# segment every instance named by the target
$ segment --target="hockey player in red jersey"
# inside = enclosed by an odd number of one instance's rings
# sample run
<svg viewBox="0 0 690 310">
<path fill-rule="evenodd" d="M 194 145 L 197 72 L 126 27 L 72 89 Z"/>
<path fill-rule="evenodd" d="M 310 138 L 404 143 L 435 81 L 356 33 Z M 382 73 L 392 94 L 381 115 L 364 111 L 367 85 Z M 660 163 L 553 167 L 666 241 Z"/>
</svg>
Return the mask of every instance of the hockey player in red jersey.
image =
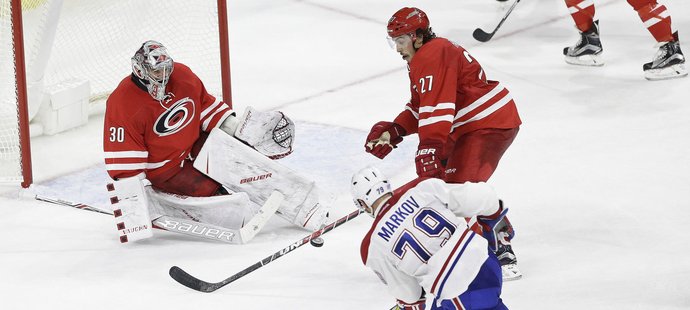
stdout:
<svg viewBox="0 0 690 310">
<path fill-rule="evenodd" d="M 450 183 L 479 182 L 488 180 L 495 170 L 502 156 L 517 135 L 521 121 L 515 104 L 507 88 L 496 81 L 488 80 L 480 64 L 462 47 L 444 38 L 436 37 L 431 28 L 426 13 L 416 8 L 405 7 L 396 12 L 387 23 L 388 35 L 396 50 L 408 64 L 411 96 L 403 111 L 392 122 L 382 121 L 375 124 L 366 138 L 365 150 L 379 158 L 383 158 L 402 142 L 404 136 L 418 133 L 419 143 L 415 159 L 417 174 L 421 177 L 441 178 Z M 519 278 L 515 256 L 507 239 L 505 245 L 500 250 L 499 257 L 506 270 L 513 269 L 511 278 Z"/>
<path fill-rule="evenodd" d="M 393 191 L 389 182 L 377 168 L 368 167 L 359 171 L 352 177 L 351 188 L 355 205 L 373 217 L 375 221 L 361 243 L 361 255 L 363 263 L 374 271 L 397 301 L 394 309 L 415 310 L 451 310 L 461 309 L 484 310 L 497 310 L 508 309 L 501 300 L 502 279 L 500 264 L 492 249 L 496 242 L 493 232 L 506 212 L 492 188 L 485 183 L 448 184 L 436 178 L 419 178 Z M 477 216 L 478 223 L 486 227 L 485 238 L 478 237 L 476 232 L 469 228 L 463 217 Z M 432 301 L 426 300 L 426 293 L 430 293 L 436 298 Z"/>
<path fill-rule="evenodd" d="M 145 41 L 132 58 L 132 74 L 123 79 L 108 99 L 104 123 L 104 146 L 106 169 L 112 180 L 131 178 L 141 179 L 144 185 L 152 187 L 149 197 L 167 193 L 165 201 L 179 197 L 236 197 L 224 204 L 232 210 L 219 216 L 214 210 L 211 217 L 222 217 L 217 224 L 228 223 L 228 218 L 235 217 L 231 225 L 240 226 L 247 222 L 275 189 L 286 197 L 278 212 L 295 224 L 308 229 L 317 229 L 325 220 L 325 207 L 319 204 L 313 182 L 266 158 L 278 158 L 291 154 L 294 123 L 279 111 L 259 112 L 249 107 L 241 117 L 236 115 L 231 106 L 209 94 L 200 79 L 185 64 L 174 62 L 164 45 L 155 41 Z M 184 209 L 184 204 L 195 199 L 184 199 L 171 204 Z M 249 199 L 240 199 L 246 193 Z M 190 210 L 182 210 L 188 215 Z M 190 215 L 195 221 L 199 218 Z"/>
<path fill-rule="evenodd" d="M 660 4 L 655 0 L 626 0 L 638 14 L 641 20 L 659 45 L 659 49 L 652 61 L 643 65 L 643 70 L 646 78 L 650 80 L 660 80 L 687 76 L 688 72 L 685 66 L 685 59 L 680 47 L 678 32 L 672 32 L 671 17 L 667 10 L 666 6 Z M 580 39 L 575 45 L 564 48 L 565 61 L 570 64 L 590 66 L 603 66 L 604 62 L 602 55 L 603 49 L 599 34 L 599 21 L 594 21 L 595 8 L 593 0 L 564 0 L 580 33 Z"/>
<path fill-rule="evenodd" d="M 172 193 L 190 196 L 214 196 L 221 188 L 219 183 L 194 169 L 190 163 L 194 155 L 193 146 L 203 144 L 204 135 L 235 113 L 230 106 L 208 94 L 201 80 L 184 64 L 172 60 L 165 48 L 159 42 L 147 41 L 133 58 L 133 73 L 122 81 L 108 98 L 104 130 L 104 144 L 106 167 L 109 174 L 113 179 L 137 176 L 144 176 L 158 189 Z"/>
</svg>

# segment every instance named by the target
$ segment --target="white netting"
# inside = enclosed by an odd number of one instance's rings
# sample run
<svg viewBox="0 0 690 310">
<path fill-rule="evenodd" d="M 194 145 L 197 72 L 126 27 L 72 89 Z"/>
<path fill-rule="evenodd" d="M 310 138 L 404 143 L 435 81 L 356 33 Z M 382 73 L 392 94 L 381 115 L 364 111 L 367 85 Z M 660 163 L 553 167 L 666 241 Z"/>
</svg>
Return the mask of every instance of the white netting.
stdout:
<svg viewBox="0 0 690 310">
<path fill-rule="evenodd" d="M 89 80 L 91 90 L 91 102 L 99 105 L 122 79 L 131 73 L 130 58 L 143 42 L 150 39 L 157 40 L 165 45 L 175 61 L 185 63 L 197 73 L 211 94 L 221 97 L 222 87 L 220 68 L 217 0 L 23 0 L 24 37 L 29 104 L 28 109 L 30 119 L 36 115 L 43 99 L 43 91 L 56 84 L 73 79 Z M 16 170 L 11 163 L 18 161 L 19 148 L 18 143 L 16 90 L 14 81 L 13 46 L 9 9 L 10 0 L 0 0 L 0 181 L 15 181 L 17 176 L 8 179 L 8 173 Z"/>
<path fill-rule="evenodd" d="M 131 72 L 130 58 L 144 41 L 152 39 L 164 44 L 175 61 L 183 62 L 192 68 L 201 78 L 210 92 L 220 94 L 221 85 L 216 0 L 195 1 L 179 0 L 65 0 L 60 16 L 52 52 L 46 72 L 45 85 L 50 85 L 73 77 L 89 79 L 93 97 L 109 93 L 119 82 L 125 76 Z M 39 46 L 33 46 L 32 50 L 37 51 Z"/>
</svg>

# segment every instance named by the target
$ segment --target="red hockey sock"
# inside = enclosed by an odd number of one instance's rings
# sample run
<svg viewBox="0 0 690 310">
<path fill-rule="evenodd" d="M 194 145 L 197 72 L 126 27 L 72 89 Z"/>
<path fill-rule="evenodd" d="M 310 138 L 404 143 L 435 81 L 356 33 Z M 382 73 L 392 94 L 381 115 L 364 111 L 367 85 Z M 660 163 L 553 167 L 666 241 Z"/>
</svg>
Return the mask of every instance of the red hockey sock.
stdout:
<svg viewBox="0 0 690 310">
<path fill-rule="evenodd" d="M 594 14 L 595 14 L 595 8 L 594 4 L 592 0 L 565 0 L 567 6 L 573 18 L 578 29 L 582 32 L 586 32 L 592 27 Z"/>
<path fill-rule="evenodd" d="M 649 31 L 658 42 L 664 42 L 673 41 L 673 39 L 671 24 L 671 18 L 665 6 L 657 4 L 655 0 L 653 4 L 647 4 L 636 8 L 634 2 L 638 2 L 640 1 L 629 0 L 629 2 L 638 13 L 641 19 Z"/>
</svg>

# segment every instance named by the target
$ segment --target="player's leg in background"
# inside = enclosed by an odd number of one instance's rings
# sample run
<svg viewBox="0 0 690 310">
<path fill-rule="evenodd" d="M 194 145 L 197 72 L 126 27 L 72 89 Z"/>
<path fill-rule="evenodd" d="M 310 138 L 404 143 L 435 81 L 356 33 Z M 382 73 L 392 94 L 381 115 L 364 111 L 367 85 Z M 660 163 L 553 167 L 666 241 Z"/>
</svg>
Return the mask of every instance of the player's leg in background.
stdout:
<svg viewBox="0 0 690 310">
<path fill-rule="evenodd" d="M 497 168 L 498 164 L 504 153 L 512 143 L 519 130 L 517 127 L 512 129 L 481 129 L 463 135 L 457 140 L 453 149 L 449 156 L 446 168 L 446 182 L 453 183 L 476 182 L 486 182 Z"/>
<path fill-rule="evenodd" d="M 659 45 L 659 49 L 656 54 L 652 62 L 646 63 L 643 66 L 646 78 L 652 80 L 665 79 L 686 76 L 687 72 L 684 65 L 685 59 L 680 48 L 677 32 L 673 34 L 671 17 L 666 7 L 660 4 L 655 0 L 628 0 L 628 2 L 638 14 L 641 20 Z"/>
<path fill-rule="evenodd" d="M 604 64 L 601 54 L 603 50 L 599 34 L 599 26 L 598 21 L 594 21 L 595 8 L 593 0 L 564 0 L 580 34 L 579 40 L 572 46 L 564 48 L 563 53 L 565 57 L 565 61 L 570 64 L 592 66 L 600 66 Z"/>
<path fill-rule="evenodd" d="M 463 135 L 457 140 L 453 149 L 448 158 L 445 181 L 449 183 L 480 182 L 486 182 L 496 169 L 500 160 L 517 135 L 519 128 L 511 129 L 481 129 Z M 498 234 L 506 238 L 501 238 L 496 253 L 503 267 L 504 280 L 515 280 L 521 278 L 522 274 L 517 267 L 517 260 L 511 242 L 514 231 L 507 217 L 503 217 L 505 231 L 499 231 Z"/>
<path fill-rule="evenodd" d="M 628 2 L 638 14 L 645 26 L 656 40 L 658 42 L 668 42 L 674 40 L 671 25 L 671 17 L 667 10 L 666 6 L 658 4 L 656 0 L 627 0 Z"/>
<path fill-rule="evenodd" d="M 593 19 L 595 12 L 595 6 L 593 0 L 565 0 L 565 2 L 576 25 L 576 26 L 580 32 L 588 32 L 593 25 Z"/>
</svg>

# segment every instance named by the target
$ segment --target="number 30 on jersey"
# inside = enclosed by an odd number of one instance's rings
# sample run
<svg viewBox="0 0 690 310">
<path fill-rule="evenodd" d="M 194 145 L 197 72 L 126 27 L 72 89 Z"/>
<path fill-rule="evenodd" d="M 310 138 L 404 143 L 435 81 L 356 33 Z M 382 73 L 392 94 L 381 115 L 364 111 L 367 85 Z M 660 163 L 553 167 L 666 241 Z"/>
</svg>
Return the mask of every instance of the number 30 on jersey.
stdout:
<svg viewBox="0 0 690 310">
<path fill-rule="evenodd" d="M 123 127 L 111 127 L 109 128 L 110 136 L 109 141 L 112 142 L 124 142 L 124 136 L 125 136 Z"/>
</svg>

